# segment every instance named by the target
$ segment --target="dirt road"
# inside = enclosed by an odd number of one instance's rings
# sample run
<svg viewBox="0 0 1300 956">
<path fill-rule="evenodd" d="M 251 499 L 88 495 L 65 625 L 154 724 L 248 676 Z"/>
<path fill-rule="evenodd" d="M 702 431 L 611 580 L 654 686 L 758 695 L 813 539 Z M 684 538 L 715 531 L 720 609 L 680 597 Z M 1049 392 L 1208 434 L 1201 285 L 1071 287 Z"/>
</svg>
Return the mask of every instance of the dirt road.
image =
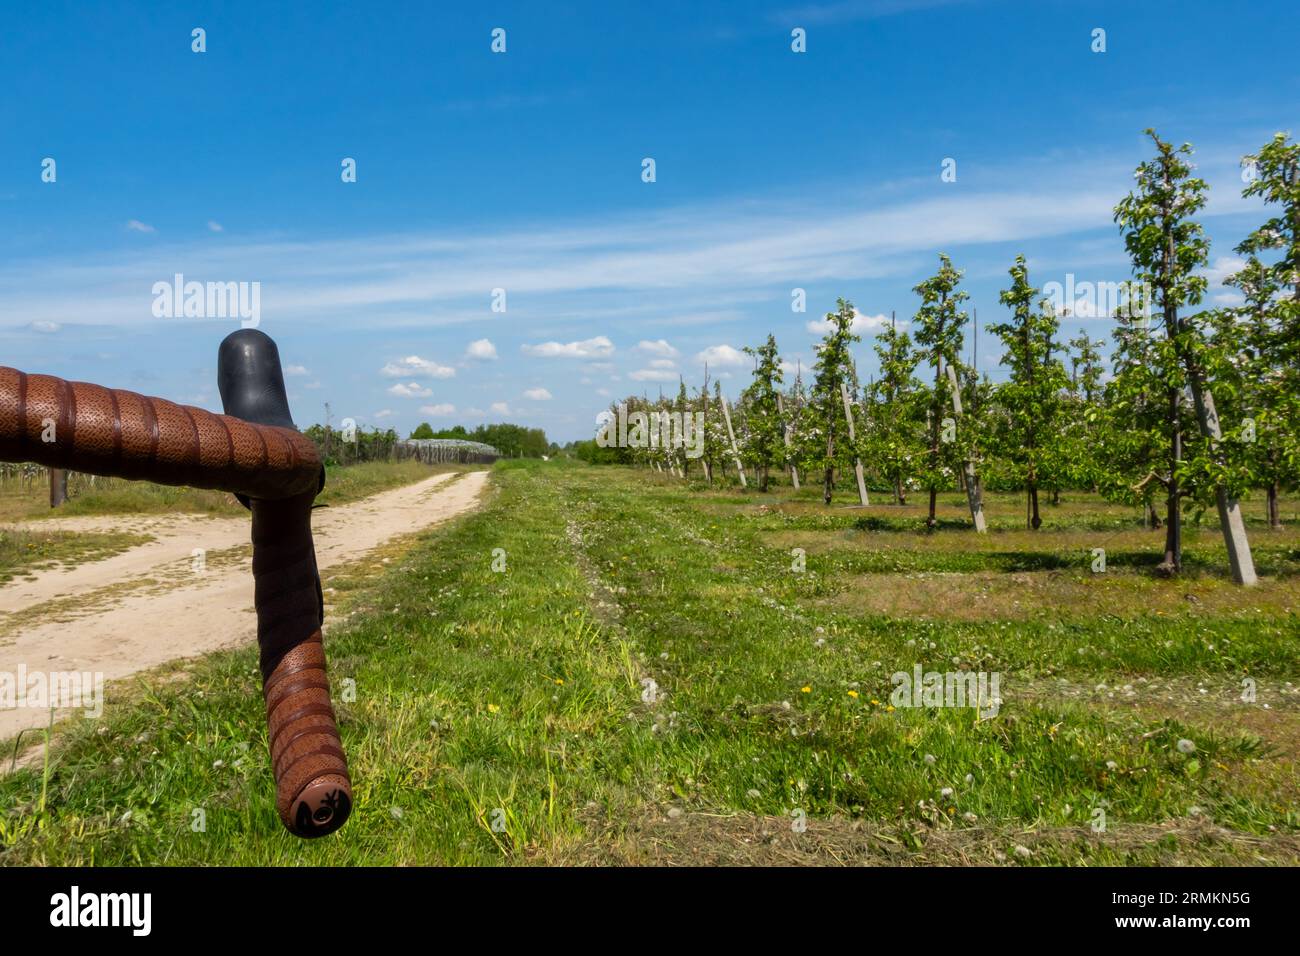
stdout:
<svg viewBox="0 0 1300 956">
<path fill-rule="evenodd" d="M 16 580 L 0 588 L 0 675 L 64 672 L 100 673 L 107 682 L 171 660 L 253 641 L 256 637 L 248 519 L 175 515 L 53 519 L 39 522 L 40 530 L 97 531 L 123 530 L 152 535 L 155 540 L 107 559 L 72 568 L 41 571 L 31 580 Z M 474 507 L 486 482 L 488 472 L 470 472 L 458 478 L 445 473 L 349 504 L 315 510 L 312 525 L 321 571 L 361 556 L 396 535 L 413 532 L 445 520 Z M 0 705 L 0 741 L 24 729 L 48 724 L 48 710 Z"/>
</svg>

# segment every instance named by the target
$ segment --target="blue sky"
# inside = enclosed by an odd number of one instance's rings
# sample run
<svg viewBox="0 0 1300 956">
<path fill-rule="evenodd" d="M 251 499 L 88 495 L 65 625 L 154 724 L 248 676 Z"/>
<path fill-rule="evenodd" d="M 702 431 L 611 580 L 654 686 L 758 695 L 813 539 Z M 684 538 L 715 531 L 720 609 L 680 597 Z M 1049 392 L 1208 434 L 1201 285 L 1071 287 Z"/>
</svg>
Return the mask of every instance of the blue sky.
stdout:
<svg viewBox="0 0 1300 956">
<path fill-rule="evenodd" d="M 1216 281 L 1233 268 L 1232 248 L 1264 215 L 1258 201 L 1241 199 L 1240 158 L 1278 130 L 1296 131 L 1300 84 L 1293 47 L 1300 19 L 1296 3 L 1098 2 L 967 0 L 847 0 L 820 4 L 564 4 L 366 5 L 171 4 L 29 5 L 6 14 L 0 58 L 0 364 L 144 391 L 218 410 L 214 364 L 218 341 L 238 324 L 231 319 L 154 318 L 152 285 L 182 272 L 188 281 L 261 282 L 261 328 L 279 342 L 298 424 L 346 416 L 399 429 L 505 419 L 542 427 L 558 441 L 586 437 L 611 396 L 699 383 L 705 358 L 732 395 L 744 386 L 750 363 L 735 351 L 774 332 L 785 358 L 808 365 L 817 336 L 808 327 L 842 295 L 855 301 L 868 333 L 856 352 L 864 379 L 875 369 L 869 345 L 873 317 L 914 312 L 913 287 L 946 251 L 964 270 L 981 326 L 1002 318 L 996 295 L 1017 252 L 1029 257 L 1032 281 L 1122 281 L 1129 272 L 1110 212 L 1147 152 L 1143 128 L 1196 145 L 1200 172 L 1210 183 L 1211 299 L 1229 294 Z M 1000 378 L 992 336 L 981 333 L 979 367 Z M 1108 321 L 1069 322 L 1066 333 L 1109 337 Z M 807 313 L 791 312 L 791 289 L 806 289 Z M 792 53 L 790 31 L 807 30 L 807 53 Z M 356 159 L 357 182 L 340 181 L 343 157 Z M 490 51 L 495 27 L 506 29 L 506 53 Z M 191 51 L 193 28 L 206 30 L 206 53 Z M 57 181 L 41 182 L 44 158 L 56 160 Z M 506 312 L 491 311 L 494 288 L 506 289 Z M 941 163 L 956 159 L 957 181 L 941 181 Z M 1092 53 L 1094 28 L 1106 30 L 1106 52 Z M 643 158 L 655 159 L 656 182 L 642 182 Z"/>
</svg>

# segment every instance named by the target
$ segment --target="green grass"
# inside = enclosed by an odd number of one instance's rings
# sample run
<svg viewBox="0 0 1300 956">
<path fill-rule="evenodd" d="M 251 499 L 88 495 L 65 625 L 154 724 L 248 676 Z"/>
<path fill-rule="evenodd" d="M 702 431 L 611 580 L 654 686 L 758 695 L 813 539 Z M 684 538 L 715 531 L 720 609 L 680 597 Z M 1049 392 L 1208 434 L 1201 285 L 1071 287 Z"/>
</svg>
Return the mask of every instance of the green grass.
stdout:
<svg viewBox="0 0 1300 956">
<path fill-rule="evenodd" d="M 52 567 L 74 565 L 103 559 L 151 540 L 149 536 L 124 533 L 102 533 L 38 532 L 0 528 L 0 584 Z"/>
<path fill-rule="evenodd" d="M 248 514 L 233 496 L 223 492 L 97 477 L 92 485 L 89 476 L 77 474 L 70 477 L 70 498 L 60 509 L 50 509 L 48 501 L 48 481 L 43 478 L 26 486 L 18 479 L 0 483 L 0 521 L 14 521 L 50 517 L 132 514 L 192 513 L 231 516 Z M 459 466 L 428 466 L 413 459 L 399 462 L 370 462 L 327 469 L 326 485 L 317 501 L 322 504 L 342 504 L 395 487 L 421 480 L 438 472 L 464 470 Z"/>
<path fill-rule="evenodd" d="M 823 507 L 803 497 L 695 488 L 642 472 L 556 463 L 500 462 L 482 510 L 408 541 L 379 576 L 341 593 L 348 622 L 326 629 L 331 673 L 355 784 L 355 816 L 338 835 L 308 844 L 285 834 L 275 817 L 253 649 L 217 654 L 118 686 L 101 721 L 69 722 L 44 779 L 39 765 L 0 778 L 0 863 L 392 864 L 567 862 L 954 862 L 965 859 L 1018 863 L 1297 862 L 1299 819 L 1293 805 L 1300 734 L 1298 618 L 1278 600 L 1254 605 L 1215 573 L 1210 535 L 1194 545 L 1208 557 L 1193 577 L 1206 598 L 1197 612 L 1170 616 L 1146 609 L 1147 598 L 1186 591 L 1190 582 L 1152 579 L 1143 560 L 1119 562 L 1113 603 L 1024 620 L 1000 592 L 974 621 L 961 618 L 957 597 L 925 618 L 887 613 L 848 600 L 863 584 L 904 592 L 930 573 L 964 586 L 983 573 L 1022 578 L 1034 600 L 1051 610 L 1054 591 L 1038 578 L 1091 572 L 1030 559 L 1010 572 L 1004 554 L 1069 552 L 1088 536 L 1137 535 L 1122 548 L 1140 557 L 1149 547 L 1117 511 L 1092 499 L 1065 502 L 1035 540 L 998 515 L 1017 503 L 992 501 L 993 532 L 982 542 L 960 524 L 961 499 L 945 495 L 943 531 L 863 527 L 861 509 Z M 972 710 L 893 708 L 890 675 L 919 663 L 929 670 L 977 669 L 1002 673 L 1000 713 L 980 721 Z M 813 535 L 805 572 L 791 571 L 790 534 Z M 1285 559 L 1259 593 L 1293 587 Z M 882 535 L 897 535 L 898 566 L 881 563 Z M 1237 700 L 1243 678 L 1258 682 L 1259 704 Z M 507 571 L 492 571 L 495 548 L 506 550 Z M 1099 807 L 1106 813 L 1106 834 L 1089 829 Z M 355 680 L 356 700 L 341 700 L 343 680 Z M 191 828 L 196 808 L 206 812 L 206 831 Z"/>
</svg>

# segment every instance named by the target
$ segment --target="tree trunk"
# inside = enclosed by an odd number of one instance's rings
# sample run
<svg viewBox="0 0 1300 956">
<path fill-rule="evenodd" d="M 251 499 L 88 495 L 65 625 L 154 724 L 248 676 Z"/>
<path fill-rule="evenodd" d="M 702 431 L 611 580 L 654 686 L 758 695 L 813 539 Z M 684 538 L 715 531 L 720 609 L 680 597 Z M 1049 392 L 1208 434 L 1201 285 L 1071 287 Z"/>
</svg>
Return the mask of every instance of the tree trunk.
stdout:
<svg viewBox="0 0 1300 956">
<path fill-rule="evenodd" d="M 937 524 L 936 515 L 936 509 L 937 489 L 932 486 L 929 490 L 929 509 L 927 521 L 927 528 L 931 529 L 935 528 Z"/>
<path fill-rule="evenodd" d="M 901 477 L 895 478 L 895 491 L 896 501 L 898 505 L 906 505 L 906 500 Z"/>
<path fill-rule="evenodd" d="M 68 472 L 63 469 L 49 468 L 50 486 L 50 508 L 60 507 L 67 499 Z"/>
<path fill-rule="evenodd" d="M 828 434 L 827 442 L 826 461 L 823 492 L 824 504 L 830 505 L 832 500 L 834 463 L 834 444 L 832 435 Z"/>
<path fill-rule="evenodd" d="M 1279 531 L 1283 526 L 1280 516 L 1279 493 L 1279 483 L 1276 479 L 1269 484 L 1267 491 L 1267 515 L 1270 528 Z"/>
<path fill-rule="evenodd" d="M 1178 391 L 1173 391 L 1170 396 L 1172 432 L 1170 468 L 1170 476 L 1167 488 L 1165 524 L 1166 537 L 1164 558 L 1158 568 L 1160 572 L 1167 574 L 1177 574 L 1181 569 L 1181 489 L 1176 473 L 1182 455 L 1181 432 L 1178 422 Z"/>
<path fill-rule="evenodd" d="M 1031 516 L 1028 525 L 1033 530 L 1038 530 L 1041 526 L 1042 521 L 1039 510 L 1039 500 L 1038 489 L 1035 482 L 1030 484 L 1029 491 L 1029 500 Z"/>
</svg>

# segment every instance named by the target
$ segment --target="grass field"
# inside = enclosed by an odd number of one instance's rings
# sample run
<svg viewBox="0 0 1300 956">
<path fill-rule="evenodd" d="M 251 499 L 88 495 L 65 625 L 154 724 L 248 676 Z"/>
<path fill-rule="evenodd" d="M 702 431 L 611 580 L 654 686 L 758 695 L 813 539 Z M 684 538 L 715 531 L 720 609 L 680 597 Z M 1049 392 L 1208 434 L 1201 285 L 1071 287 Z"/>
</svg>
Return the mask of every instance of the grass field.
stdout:
<svg viewBox="0 0 1300 956">
<path fill-rule="evenodd" d="M 358 803 L 347 827 L 325 840 L 304 843 L 284 833 L 274 813 L 254 649 L 217 654 L 112 687 L 104 718 L 68 722 L 48 760 L 0 777 L 0 862 L 61 864 L 842 863 L 940 864 L 1300 863 L 1297 758 L 1300 754 L 1300 539 L 1291 505 L 1284 532 L 1250 526 L 1263 582 L 1253 590 L 1233 587 L 1214 528 L 1187 530 L 1188 574 L 1175 581 L 1154 578 L 1163 536 L 1139 527 L 1135 513 L 1075 494 L 1047 511 L 1041 532 L 1024 532 L 1020 497 L 990 496 L 990 534 L 979 539 L 963 524 L 964 497 L 943 495 L 940 530 L 922 533 L 920 508 L 820 506 L 815 493 L 708 491 L 644 472 L 558 463 L 500 462 L 482 510 L 390 547 L 380 560 L 338 572 L 326 648 Z M 923 670 L 998 672 L 1001 708 L 985 720 L 974 709 L 894 707 L 891 674 Z M 1106 573 L 1092 573 L 1093 548 L 1106 548 Z M 496 548 L 505 550 L 506 570 L 492 570 Z"/>
<path fill-rule="evenodd" d="M 91 485 L 89 476 L 75 475 L 70 478 L 70 499 L 58 509 L 50 509 L 48 482 L 44 477 L 28 484 L 16 479 L 0 482 L 0 522 L 11 522 L 49 517 L 65 517 L 113 514 L 156 514 L 180 512 L 219 515 L 246 515 L 247 511 L 228 493 L 184 487 L 165 486 L 147 482 L 97 477 Z M 459 466 L 450 465 L 434 467 L 412 460 L 397 462 L 369 462 L 327 469 L 326 485 L 318 500 L 322 504 L 339 504 L 422 479 L 440 471 L 460 470 Z"/>
<path fill-rule="evenodd" d="M 31 573 L 53 567 L 75 565 L 108 557 L 149 540 L 149 536 L 123 533 L 80 533 L 36 532 L 0 528 L 0 584 Z"/>
</svg>

